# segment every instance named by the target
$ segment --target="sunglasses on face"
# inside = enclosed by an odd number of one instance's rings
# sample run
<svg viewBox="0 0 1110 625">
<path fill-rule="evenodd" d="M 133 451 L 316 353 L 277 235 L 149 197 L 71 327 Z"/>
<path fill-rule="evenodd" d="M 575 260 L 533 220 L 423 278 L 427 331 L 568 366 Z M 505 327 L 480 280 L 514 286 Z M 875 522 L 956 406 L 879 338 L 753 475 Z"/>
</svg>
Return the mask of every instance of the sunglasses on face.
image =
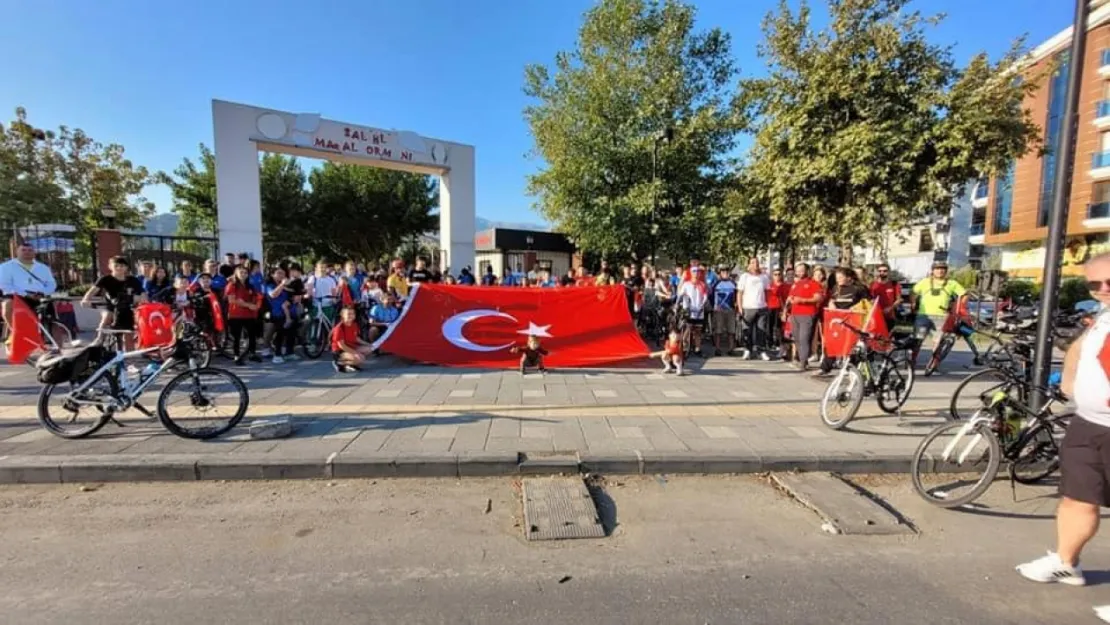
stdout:
<svg viewBox="0 0 1110 625">
<path fill-rule="evenodd" d="M 1110 291 L 1110 278 L 1105 280 L 1097 281 L 1087 281 L 1086 284 L 1087 288 L 1090 292 L 1095 293 L 1100 292 L 1104 287 Z"/>
</svg>

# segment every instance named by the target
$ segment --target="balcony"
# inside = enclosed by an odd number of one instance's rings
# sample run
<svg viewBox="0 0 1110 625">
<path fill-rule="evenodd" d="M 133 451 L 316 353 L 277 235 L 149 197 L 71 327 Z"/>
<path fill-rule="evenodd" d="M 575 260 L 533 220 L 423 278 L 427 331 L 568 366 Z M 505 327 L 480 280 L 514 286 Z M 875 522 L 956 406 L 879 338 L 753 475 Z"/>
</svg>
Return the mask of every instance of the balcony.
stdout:
<svg viewBox="0 0 1110 625">
<path fill-rule="evenodd" d="M 1096 103 L 1096 109 L 1094 123 L 1097 129 L 1106 129 L 1110 128 L 1110 100 L 1102 100 Z"/>
<path fill-rule="evenodd" d="M 1110 202 L 1088 203 L 1086 217 L 1083 222 L 1084 227 L 1089 228 L 1110 228 Z"/>
<path fill-rule="evenodd" d="M 1110 179 L 1110 150 L 1093 154 L 1090 176 L 1094 180 L 1105 180 Z"/>
<path fill-rule="evenodd" d="M 1101 51 L 1100 58 L 1100 62 L 1098 70 L 1099 75 L 1105 78 L 1110 78 L 1110 49 L 1105 49 Z"/>
<path fill-rule="evenodd" d="M 986 208 L 989 203 L 989 192 L 990 188 L 989 184 L 989 180 L 978 180 L 972 193 L 972 206 L 975 208 Z"/>
<path fill-rule="evenodd" d="M 968 241 L 970 245 L 982 245 L 985 241 L 986 222 L 979 222 L 977 223 L 972 223 L 969 230 L 969 237 Z"/>
</svg>

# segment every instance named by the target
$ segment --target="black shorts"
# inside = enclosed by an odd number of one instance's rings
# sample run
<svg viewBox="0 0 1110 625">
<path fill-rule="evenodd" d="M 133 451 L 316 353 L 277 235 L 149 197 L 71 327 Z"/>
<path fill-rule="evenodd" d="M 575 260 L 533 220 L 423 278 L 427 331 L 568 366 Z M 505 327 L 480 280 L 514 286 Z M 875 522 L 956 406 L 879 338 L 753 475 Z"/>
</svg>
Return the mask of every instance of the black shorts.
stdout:
<svg viewBox="0 0 1110 625">
<path fill-rule="evenodd" d="M 686 320 L 687 325 L 692 327 L 696 327 L 701 328 L 705 326 L 706 322 L 705 317 L 698 319 L 690 318 Z"/>
<path fill-rule="evenodd" d="M 129 308 L 115 310 L 113 314 L 113 320 L 111 328 L 117 330 L 135 330 L 135 319 L 133 309 Z"/>
<path fill-rule="evenodd" d="M 1078 416 L 1073 416 L 1068 427 L 1060 450 L 1061 460 L 1061 479 L 1059 489 L 1060 494 L 1071 499 L 1110 508 L 1110 428 L 1099 425 Z"/>
</svg>

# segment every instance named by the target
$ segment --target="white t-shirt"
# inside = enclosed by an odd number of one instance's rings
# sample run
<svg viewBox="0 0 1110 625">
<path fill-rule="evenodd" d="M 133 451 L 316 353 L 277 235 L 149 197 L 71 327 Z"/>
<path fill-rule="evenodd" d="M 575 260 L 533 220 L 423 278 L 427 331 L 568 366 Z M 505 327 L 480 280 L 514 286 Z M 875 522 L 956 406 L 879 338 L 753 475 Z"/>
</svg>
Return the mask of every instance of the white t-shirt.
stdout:
<svg viewBox="0 0 1110 625">
<path fill-rule="evenodd" d="M 32 262 L 29 269 L 17 259 L 14 258 L 0 264 L 0 291 L 6 294 L 12 294 L 25 295 L 30 292 L 48 295 L 55 293 L 56 289 L 56 283 L 49 266 L 36 260 Z"/>
<path fill-rule="evenodd" d="M 749 272 L 745 272 L 737 278 L 737 290 L 741 292 L 741 298 L 740 305 L 743 310 L 767 308 L 766 291 L 770 285 L 769 278 L 764 274 L 752 274 Z"/>
<path fill-rule="evenodd" d="M 1078 415 L 1096 424 L 1110 428 L 1110 374 L 1100 361 L 1099 354 L 1104 349 L 1110 349 L 1107 342 L 1110 337 L 1110 313 L 1102 312 L 1084 338 L 1078 362 L 1073 393 Z"/>
<path fill-rule="evenodd" d="M 682 283 L 679 289 L 679 299 L 681 303 L 690 313 L 691 318 L 698 319 L 703 318 L 705 306 L 708 298 L 708 288 L 703 284 L 701 288 L 692 281 L 687 281 Z"/>
<path fill-rule="evenodd" d="M 318 302 L 322 302 L 325 297 L 333 298 L 338 288 L 338 281 L 332 275 L 318 276 L 314 275 L 310 278 L 308 286 L 314 299 Z"/>
</svg>

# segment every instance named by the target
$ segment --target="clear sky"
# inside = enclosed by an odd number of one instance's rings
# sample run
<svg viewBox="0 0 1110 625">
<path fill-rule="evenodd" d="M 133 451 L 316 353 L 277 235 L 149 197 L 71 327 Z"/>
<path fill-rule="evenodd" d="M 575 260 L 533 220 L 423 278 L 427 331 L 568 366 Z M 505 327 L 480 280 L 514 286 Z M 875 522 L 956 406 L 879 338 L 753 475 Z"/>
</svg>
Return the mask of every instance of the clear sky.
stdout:
<svg viewBox="0 0 1110 625">
<path fill-rule="evenodd" d="M 539 165 L 528 156 L 532 141 L 521 111 L 528 102 L 522 91 L 524 65 L 534 62 L 550 63 L 557 51 L 572 48 L 583 12 L 594 3 L 589 0 L 321 0 L 309 3 L 280 0 L 0 0 L 0 56 L 5 62 L 0 81 L 0 120 L 10 120 L 15 106 L 25 106 L 35 126 L 78 126 L 100 141 L 122 143 L 133 161 L 156 170 L 171 170 L 185 157 L 196 156 L 198 143 L 212 144 L 210 99 L 218 98 L 296 112 L 312 112 L 350 123 L 405 130 L 477 146 L 477 214 L 494 220 L 539 221 L 525 192 L 525 176 Z M 948 14 L 946 22 L 933 32 L 937 43 L 952 44 L 960 61 L 983 49 L 996 57 L 1023 33 L 1034 46 L 1071 24 L 1073 4 L 1059 0 L 917 0 L 916 9 Z M 751 75 L 764 71 L 756 53 L 761 18 L 778 0 L 705 0 L 697 2 L 699 27 L 720 27 L 732 35 L 734 56 L 742 72 Z M 152 186 L 147 193 L 162 212 L 171 208 L 168 189 Z"/>
</svg>

